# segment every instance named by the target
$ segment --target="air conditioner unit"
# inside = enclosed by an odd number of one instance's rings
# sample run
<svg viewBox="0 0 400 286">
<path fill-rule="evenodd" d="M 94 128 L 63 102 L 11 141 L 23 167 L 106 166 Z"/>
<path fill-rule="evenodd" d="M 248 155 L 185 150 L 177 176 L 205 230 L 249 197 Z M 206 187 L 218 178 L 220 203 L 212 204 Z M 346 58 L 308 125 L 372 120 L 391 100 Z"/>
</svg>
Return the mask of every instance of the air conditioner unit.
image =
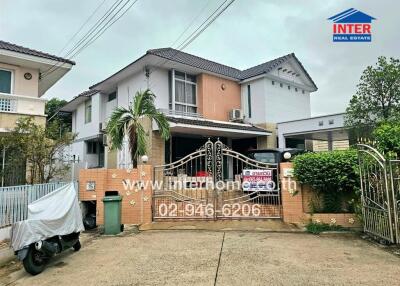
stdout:
<svg viewBox="0 0 400 286">
<path fill-rule="evenodd" d="M 243 121 L 244 118 L 242 110 L 238 109 L 232 109 L 229 113 L 229 117 L 230 121 L 236 122 L 240 122 Z"/>
<path fill-rule="evenodd" d="M 102 140 L 103 146 L 107 146 L 108 144 L 107 139 L 107 135 L 106 134 L 102 134 Z"/>
</svg>

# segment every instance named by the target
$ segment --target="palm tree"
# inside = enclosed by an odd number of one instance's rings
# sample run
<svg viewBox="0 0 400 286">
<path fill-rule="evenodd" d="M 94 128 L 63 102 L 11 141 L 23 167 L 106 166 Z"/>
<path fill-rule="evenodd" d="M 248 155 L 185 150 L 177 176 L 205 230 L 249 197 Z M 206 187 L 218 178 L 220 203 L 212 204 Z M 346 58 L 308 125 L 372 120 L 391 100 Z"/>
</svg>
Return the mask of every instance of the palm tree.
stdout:
<svg viewBox="0 0 400 286">
<path fill-rule="evenodd" d="M 147 154 L 146 132 L 142 124 L 145 117 L 155 121 L 164 140 L 168 140 L 170 133 L 169 128 L 169 124 L 164 114 L 158 111 L 157 110 L 154 103 L 155 95 L 148 89 L 143 92 L 139 91 L 136 93 L 132 104 L 128 109 L 123 107 L 117 107 L 113 112 L 107 125 L 106 131 L 110 138 L 111 149 L 121 149 L 123 144 L 124 137 L 127 136 L 129 140 L 129 148 L 133 167 L 137 167 L 137 160 L 139 156 Z"/>
</svg>

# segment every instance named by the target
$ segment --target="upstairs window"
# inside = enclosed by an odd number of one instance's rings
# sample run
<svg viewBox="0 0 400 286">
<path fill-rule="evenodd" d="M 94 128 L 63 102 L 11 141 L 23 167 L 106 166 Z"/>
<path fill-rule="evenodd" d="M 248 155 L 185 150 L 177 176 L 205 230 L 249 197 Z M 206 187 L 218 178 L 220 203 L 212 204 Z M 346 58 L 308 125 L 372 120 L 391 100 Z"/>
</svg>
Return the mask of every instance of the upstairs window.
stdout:
<svg viewBox="0 0 400 286">
<path fill-rule="evenodd" d="M 85 101 L 85 123 L 90 123 L 92 118 L 92 103 L 91 99 L 87 99 L 89 100 Z"/>
<path fill-rule="evenodd" d="M 12 72 L 7 70 L 4 70 L 0 69 L 0 93 L 2 93 L 11 94 L 12 78 Z"/>
<path fill-rule="evenodd" d="M 109 102 L 116 99 L 117 95 L 117 93 L 115 92 L 111 92 L 113 93 L 108 94 L 108 102 Z"/>
<path fill-rule="evenodd" d="M 175 94 L 175 98 L 174 96 L 175 104 L 174 109 L 178 111 L 186 112 L 191 113 L 197 113 L 197 91 L 196 76 L 181 72 L 176 71 L 174 72 Z"/>
</svg>

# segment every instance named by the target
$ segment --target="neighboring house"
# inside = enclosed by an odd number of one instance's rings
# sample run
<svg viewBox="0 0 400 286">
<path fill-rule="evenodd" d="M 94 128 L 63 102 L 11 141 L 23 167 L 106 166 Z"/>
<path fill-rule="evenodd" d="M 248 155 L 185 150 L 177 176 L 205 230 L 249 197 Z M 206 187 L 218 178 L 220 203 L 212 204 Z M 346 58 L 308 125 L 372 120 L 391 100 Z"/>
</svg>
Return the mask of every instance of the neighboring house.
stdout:
<svg viewBox="0 0 400 286">
<path fill-rule="evenodd" d="M 317 87 L 294 54 L 287 55 L 245 70 L 240 70 L 170 48 L 152 49 L 135 61 L 106 79 L 92 86 L 89 91 L 83 92 L 68 103 L 61 111 L 73 113 L 73 131 L 79 134 L 71 149 L 72 154 L 79 157 L 86 167 L 127 167 L 130 163 L 127 141 L 122 150 L 117 152 L 104 151 L 103 145 L 106 141 L 103 135 L 107 121 L 113 109 L 117 106 L 128 107 L 136 92 L 148 88 L 156 95 L 156 107 L 165 113 L 170 123 L 171 139 L 166 142 L 162 140 L 153 124 L 147 122 L 150 162 L 157 165 L 177 160 L 199 148 L 209 137 L 218 138 L 234 150 L 244 152 L 252 148 L 277 147 L 277 122 L 310 117 L 310 93 L 316 91 Z M 293 148 L 302 142 L 295 141 Z"/>
<path fill-rule="evenodd" d="M 81 93 L 61 109 L 64 112 L 72 112 L 72 131 L 78 135 L 71 147 L 71 155 L 75 157 L 75 161 L 79 161 L 81 167 L 88 168 L 93 168 L 104 167 L 105 161 L 103 139 L 103 124 L 105 121 L 105 116 L 111 114 L 112 109 L 116 108 L 116 94 L 112 94 L 105 96 L 96 90 L 94 89 Z"/>
<path fill-rule="evenodd" d="M 42 52 L 16 45 L 8 42 L 0 41 L 0 136 L 4 136 L 15 127 L 16 121 L 22 117 L 31 116 L 36 123 L 44 125 L 46 121 L 45 110 L 45 99 L 41 98 L 43 94 L 67 73 L 75 63 L 71 60 L 65 59 Z M 4 164 L 7 164 L 7 154 L 5 150 L 1 150 L 0 155 L 1 162 L 3 162 L 3 154 L 6 154 Z M 6 169 L 2 166 L 1 170 Z"/>
</svg>

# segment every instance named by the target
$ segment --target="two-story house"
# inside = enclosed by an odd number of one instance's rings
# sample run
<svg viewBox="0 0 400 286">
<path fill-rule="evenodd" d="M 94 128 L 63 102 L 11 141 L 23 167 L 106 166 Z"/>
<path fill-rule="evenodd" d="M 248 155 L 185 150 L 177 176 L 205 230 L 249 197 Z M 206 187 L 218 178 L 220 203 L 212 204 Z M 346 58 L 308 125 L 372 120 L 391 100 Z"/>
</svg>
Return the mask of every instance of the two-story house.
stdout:
<svg viewBox="0 0 400 286">
<path fill-rule="evenodd" d="M 39 51 L 27 48 L 3 41 L 0 41 L 0 136 L 5 136 L 8 132 L 14 128 L 18 119 L 29 116 L 33 118 L 36 123 L 44 125 L 46 121 L 45 110 L 45 104 L 46 100 L 42 98 L 46 91 L 50 88 L 68 72 L 75 63 L 73 61 L 55 56 Z M 0 155 L 0 162 L 2 162 L 2 176 L 1 181 L 8 180 L 4 176 L 7 163 L 7 154 L 6 150 L 2 148 Z"/>
<path fill-rule="evenodd" d="M 170 123 L 171 139 L 165 143 L 160 137 L 154 124 L 148 123 L 149 138 L 148 138 L 150 162 L 157 165 L 178 160 L 203 145 L 209 137 L 219 138 L 232 149 L 242 153 L 253 148 L 277 147 L 276 122 L 310 117 L 310 93 L 317 90 L 316 85 L 293 53 L 245 70 L 241 70 L 218 63 L 170 48 L 148 50 L 143 56 L 104 80 L 90 87 L 89 91 L 84 92 L 76 97 L 63 107 L 62 111 L 73 113 L 73 131 L 79 134 L 71 150 L 72 154 L 79 157 L 86 167 L 126 167 L 130 165 L 127 141 L 121 151 L 111 151 L 104 147 L 104 128 L 113 109 L 117 106 L 127 107 L 138 90 L 150 89 L 156 96 L 156 107 L 165 113 Z M 291 142 L 296 146 L 305 142 Z"/>
</svg>

